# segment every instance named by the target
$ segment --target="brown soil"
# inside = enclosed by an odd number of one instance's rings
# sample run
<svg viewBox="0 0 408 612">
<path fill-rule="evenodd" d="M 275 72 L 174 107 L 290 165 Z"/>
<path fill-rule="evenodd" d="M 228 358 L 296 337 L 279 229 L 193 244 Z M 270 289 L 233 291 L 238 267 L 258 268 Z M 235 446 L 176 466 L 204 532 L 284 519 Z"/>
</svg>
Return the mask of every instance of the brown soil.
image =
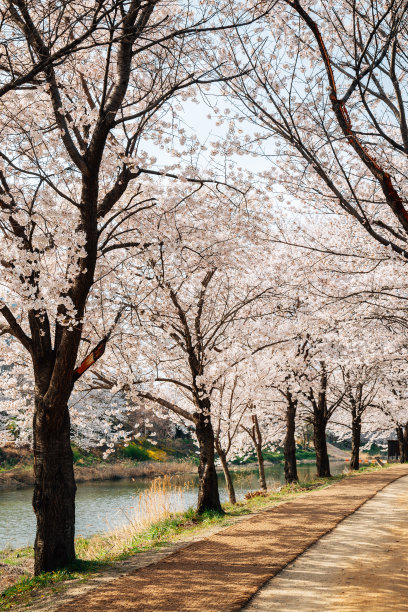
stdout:
<svg viewBox="0 0 408 612">
<path fill-rule="evenodd" d="M 308 494 L 288 503 L 282 504 L 225 529 L 201 542 L 197 542 L 170 555 L 157 563 L 126 575 L 71 601 L 57 608 L 58 612 L 92 612 L 129 610 L 179 612 L 195 611 L 200 612 L 221 611 L 225 612 L 239 610 L 259 589 L 268 580 L 325 534 L 391 482 L 408 474 L 408 466 L 397 465 L 384 471 L 361 475 L 341 481 L 334 486 Z"/>
<path fill-rule="evenodd" d="M 23 577 L 29 577 L 33 575 L 34 569 L 34 559 L 28 559 L 23 562 L 17 566 L 6 564 L 0 561 L 0 593 L 7 588 L 14 584 Z"/>
</svg>

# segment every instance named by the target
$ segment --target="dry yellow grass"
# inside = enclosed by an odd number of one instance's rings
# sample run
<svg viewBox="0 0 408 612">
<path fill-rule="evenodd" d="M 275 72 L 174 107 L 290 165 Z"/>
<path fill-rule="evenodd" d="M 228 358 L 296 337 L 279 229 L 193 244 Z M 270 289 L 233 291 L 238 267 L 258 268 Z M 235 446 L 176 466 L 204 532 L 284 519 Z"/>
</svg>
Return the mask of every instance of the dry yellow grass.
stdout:
<svg viewBox="0 0 408 612">
<path fill-rule="evenodd" d="M 174 484 L 169 476 L 165 475 L 161 478 L 155 478 L 147 489 L 136 495 L 131 510 L 123 514 L 126 522 L 122 528 L 118 528 L 110 532 L 99 535 L 95 535 L 88 539 L 78 539 L 76 548 L 78 557 L 85 560 L 104 560 L 113 558 L 123 553 L 134 546 L 135 538 L 151 526 L 171 517 L 174 513 L 182 511 L 185 507 L 185 494 L 190 487 L 189 483 L 182 485 Z"/>
</svg>

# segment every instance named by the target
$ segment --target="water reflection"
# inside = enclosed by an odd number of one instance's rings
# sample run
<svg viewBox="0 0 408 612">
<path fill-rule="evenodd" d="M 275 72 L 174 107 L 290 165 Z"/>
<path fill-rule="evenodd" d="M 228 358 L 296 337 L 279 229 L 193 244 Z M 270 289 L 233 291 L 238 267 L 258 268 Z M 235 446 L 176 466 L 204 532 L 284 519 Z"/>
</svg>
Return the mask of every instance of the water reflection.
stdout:
<svg viewBox="0 0 408 612">
<path fill-rule="evenodd" d="M 139 493 L 150 486 L 148 478 L 130 481 L 125 480 L 101 482 L 79 483 L 76 500 L 76 533 L 85 536 L 110 530 L 124 524 L 134 513 Z M 0 491 L 0 549 L 10 546 L 14 548 L 33 544 L 35 533 L 35 519 L 31 506 L 32 489 L 27 488 L 11 491 Z M 180 511 L 195 505 L 197 498 L 197 487 L 198 477 L 193 475 L 174 476 L 171 481 L 185 488 L 182 496 L 175 496 L 170 501 L 173 511 Z M 238 499 L 242 499 L 247 491 L 259 489 L 258 472 L 254 470 L 242 468 L 232 473 Z M 266 467 L 266 475 L 268 487 L 273 488 L 284 482 L 283 464 Z M 304 464 L 298 466 L 300 480 L 310 480 L 316 475 L 315 464 Z M 227 501 L 228 497 L 223 474 L 219 474 L 220 497 L 222 502 Z M 333 474 L 341 473 L 345 468 L 344 462 L 332 462 L 331 467 Z"/>
</svg>

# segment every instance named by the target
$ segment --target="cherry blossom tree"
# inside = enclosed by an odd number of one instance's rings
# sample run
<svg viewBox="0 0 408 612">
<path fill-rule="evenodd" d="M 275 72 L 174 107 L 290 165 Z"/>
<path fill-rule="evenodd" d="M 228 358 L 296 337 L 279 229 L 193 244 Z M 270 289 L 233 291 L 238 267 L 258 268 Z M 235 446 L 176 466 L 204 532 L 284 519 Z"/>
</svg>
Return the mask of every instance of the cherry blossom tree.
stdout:
<svg viewBox="0 0 408 612">
<path fill-rule="evenodd" d="M 212 401 L 213 407 L 214 436 L 215 448 L 221 463 L 225 478 L 230 503 L 236 504 L 236 496 L 232 477 L 228 465 L 228 458 L 231 452 L 236 451 L 241 448 L 240 441 L 241 425 L 243 418 L 249 407 L 248 402 L 247 390 L 243 378 L 238 375 L 237 368 L 233 368 L 222 376 L 214 390 Z"/>
<path fill-rule="evenodd" d="M 212 396 L 219 388 L 219 382 L 225 372 L 252 354 L 259 342 L 265 343 L 268 339 L 262 326 L 273 308 L 271 303 L 278 292 L 276 282 L 258 268 L 247 270 L 246 257 L 250 257 L 253 264 L 260 255 L 252 235 L 252 247 L 249 240 L 255 227 L 249 216 L 229 214 L 230 224 L 235 223 L 233 232 L 225 233 L 225 224 L 217 223 L 218 231 L 208 227 L 206 218 L 199 215 L 199 207 L 208 206 L 208 194 L 199 194 L 195 208 L 189 199 L 189 211 L 180 208 L 167 224 L 160 218 L 163 241 L 156 247 L 150 247 L 146 253 L 146 272 L 155 284 L 156 289 L 139 305 L 130 285 L 126 290 L 123 300 L 128 306 L 140 338 L 135 345 L 135 331 L 127 330 L 128 322 L 124 323 L 120 355 L 126 355 L 131 379 L 125 377 L 122 384 L 129 385 L 131 396 L 145 399 L 182 418 L 193 423 L 200 449 L 198 513 L 208 509 L 221 511 L 214 460 L 215 441 L 212 420 Z M 223 209 L 217 221 L 228 213 Z M 195 224 L 190 224 L 190 216 L 195 218 Z M 120 380 L 121 375 L 118 371 L 115 379 Z"/>
<path fill-rule="evenodd" d="M 293 199 L 302 200 L 307 206 L 324 213 L 331 211 L 351 217 L 367 234 L 366 246 L 369 250 L 372 239 L 392 253 L 406 259 L 407 221 L 404 168 L 408 142 L 404 100 L 406 85 L 406 61 L 405 54 L 407 5 L 399 0 L 376 2 L 369 0 L 348 1 L 319 4 L 296 0 L 284 0 L 276 5 L 260 24 L 225 39 L 225 51 L 237 67 L 247 60 L 252 69 L 228 85 L 229 107 L 235 107 L 236 115 L 228 114 L 230 147 L 239 146 L 242 152 L 255 152 L 270 163 L 272 169 L 263 171 L 274 190 L 278 183 L 287 208 L 293 206 Z M 247 120 L 256 130 L 245 130 L 240 122 Z M 231 125 L 235 119 L 239 128 Z"/>
<path fill-rule="evenodd" d="M 383 368 L 383 375 L 387 383 L 381 390 L 381 394 L 376 399 L 375 407 L 378 408 L 371 419 L 376 423 L 377 427 L 372 427 L 378 437 L 390 436 L 395 432 L 399 445 L 400 463 L 408 462 L 408 414 L 406 404 L 406 382 L 407 372 L 406 347 L 399 350 L 399 358 L 395 359 L 391 359 L 384 363 Z"/>
<path fill-rule="evenodd" d="M 0 69 L 2 75 L 0 197 L 2 240 L 0 260 L 3 268 L 0 309 L 7 332 L 30 356 L 35 384 L 35 406 L 33 420 L 33 445 L 35 460 L 35 484 L 33 504 L 37 519 L 35 550 L 35 574 L 60 567 L 74 560 L 75 496 L 68 403 L 75 383 L 83 370 L 103 352 L 108 338 L 97 338 L 97 345 L 83 365 L 76 363 L 92 326 L 86 306 L 95 285 L 122 258 L 135 257 L 149 239 L 141 233 L 137 219 L 147 207 L 154 205 L 159 177 L 166 172 L 165 163 L 157 166 L 152 154 L 152 147 L 162 152 L 168 145 L 168 134 L 177 123 L 174 100 L 188 97 L 189 87 L 211 82 L 218 77 L 203 64 L 204 48 L 215 43 L 212 34 L 239 23 L 248 23 L 260 16 L 255 4 L 241 9 L 227 3 L 197 3 L 193 6 L 157 0 L 83 3 L 26 2 L 18 0 L 3 3 L 0 36 L 2 49 L 11 36 Z M 179 174 L 168 172 L 174 178 L 186 176 L 200 185 L 202 180 L 191 166 L 179 164 Z M 156 183 L 144 177 L 155 177 Z"/>
</svg>

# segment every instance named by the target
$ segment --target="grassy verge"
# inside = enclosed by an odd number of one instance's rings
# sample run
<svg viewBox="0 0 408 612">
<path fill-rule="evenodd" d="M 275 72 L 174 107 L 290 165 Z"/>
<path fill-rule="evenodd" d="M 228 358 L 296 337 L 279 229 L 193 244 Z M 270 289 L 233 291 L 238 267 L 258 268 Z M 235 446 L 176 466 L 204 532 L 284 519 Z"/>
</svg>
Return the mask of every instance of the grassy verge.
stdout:
<svg viewBox="0 0 408 612">
<path fill-rule="evenodd" d="M 351 478 L 363 472 L 381 471 L 381 466 L 364 466 L 357 473 L 343 474 L 328 478 L 322 478 L 311 481 L 282 486 L 279 490 L 272 491 L 266 495 L 256 495 L 235 505 L 223 504 L 225 515 L 210 512 L 198 515 L 191 509 L 181 513 L 172 513 L 162 507 L 163 518 L 157 520 L 147 517 L 143 524 L 132 521 L 125 528 L 109 533 L 85 538 L 79 537 L 76 541 L 77 561 L 71 566 L 57 572 L 45 573 L 37 577 L 31 575 L 33 548 L 0 551 L 0 571 L 6 567 L 27 572 L 0 593 L 0 610 L 8 610 L 18 605 L 27 605 L 52 592 L 62 589 L 67 582 L 74 580 L 85 580 L 120 561 L 144 552 L 153 550 L 193 535 L 198 536 L 209 528 L 228 526 L 238 517 L 255 513 L 280 503 L 289 501 L 310 491 L 327 487 L 344 478 Z M 153 483 L 144 500 L 146 507 L 152 507 L 153 496 L 155 495 L 155 507 L 160 496 L 164 497 L 169 490 L 162 480 L 159 485 Z"/>
</svg>

